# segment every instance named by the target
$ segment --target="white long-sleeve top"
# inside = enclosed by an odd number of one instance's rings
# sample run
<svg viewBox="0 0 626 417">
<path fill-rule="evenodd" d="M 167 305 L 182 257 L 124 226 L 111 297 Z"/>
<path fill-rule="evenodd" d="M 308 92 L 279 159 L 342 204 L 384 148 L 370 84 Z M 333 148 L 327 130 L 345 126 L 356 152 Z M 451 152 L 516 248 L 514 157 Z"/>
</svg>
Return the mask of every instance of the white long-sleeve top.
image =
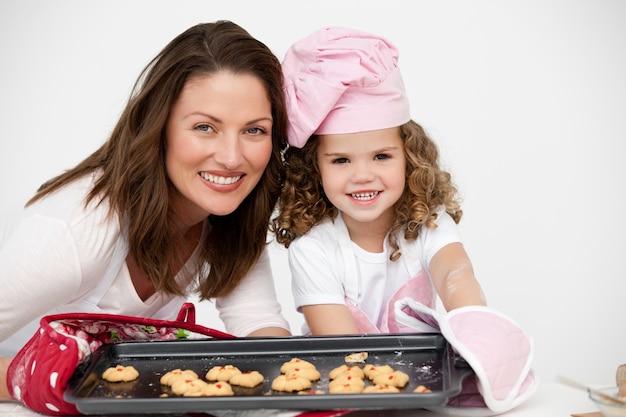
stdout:
<svg viewBox="0 0 626 417">
<path fill-rule="evenodd" d="M 164 307 L 177 303 L 171 295 L 154 294 L 143 302 L 137 295 L 125 263 L 127 239 L 116 215 L 108 216 L 110 206 L 106 200 L 99 204 L 93 200 L 86 208 L 84 202 L 93 185 L 93 176 L 89 175 L 42 199 L 22 211 L 18 217 L 5 218 L 0 225 L 0 356 L 12 356 L 35 331 L 39 320 L 43 315 L 65 311 L 88 311 L 164 319 L 175 319 L 178 310 Z M 216 304 L 226 331 L 237 336 L 244 336 L 260 328 L 271 326 L 289 329 L 276 297 L 269 256 L 266 250 L 256 265 L 230 295 L 217 299 Z M 191 292 L 196 284 L 196 275 L 184 266 L 175 278 Z M 84 302 L 91 298 L 96 306 L 91 310 Z M 181 305 L 186 299 L 178 296 Z"/>
</svg>

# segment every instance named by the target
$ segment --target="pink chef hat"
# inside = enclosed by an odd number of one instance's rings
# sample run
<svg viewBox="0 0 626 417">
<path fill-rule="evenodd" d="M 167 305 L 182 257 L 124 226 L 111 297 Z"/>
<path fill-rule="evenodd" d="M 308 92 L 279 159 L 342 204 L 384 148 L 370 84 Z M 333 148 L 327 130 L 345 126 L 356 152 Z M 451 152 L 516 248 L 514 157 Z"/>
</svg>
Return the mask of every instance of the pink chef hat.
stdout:
<svg viewBox="0 0 626 417">
<path fill-rule="evenodd" d="M 286 53 L 282 66 L 285 79 L 285 90 L 288 118 L 288 138 L 290 145 L 302 148 L 312 134 L 341 134 L 382 129 L 402 125 L 410 120 L 409 104 L 398 65 L 398 50 L 393 44 L 382 37 L 347 28 L 337 27 L 324 27 L 292 45 Z"/>
</svg>

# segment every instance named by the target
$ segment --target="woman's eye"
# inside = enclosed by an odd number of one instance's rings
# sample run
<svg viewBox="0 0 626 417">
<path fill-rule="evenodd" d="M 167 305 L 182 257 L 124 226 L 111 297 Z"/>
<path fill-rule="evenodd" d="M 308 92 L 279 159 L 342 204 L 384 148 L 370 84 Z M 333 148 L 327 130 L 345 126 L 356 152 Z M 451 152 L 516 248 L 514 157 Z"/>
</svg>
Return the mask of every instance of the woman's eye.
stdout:
<svg viewBox="0 0 626 417">
<path fill-rule="evenodd" d="M 252 127 L 254 128 L 250 128 L 246 131 L 250 134 L 255 135 L 262 135 L 266 133 L 265 129 L 258 127 Z"/>
<path fill-rule="evenodd" d="M 201 124 L 196 126 L 196 129 L 203 132 L 208 132 L 214 129 L 208 124 Z"/>
</svg>

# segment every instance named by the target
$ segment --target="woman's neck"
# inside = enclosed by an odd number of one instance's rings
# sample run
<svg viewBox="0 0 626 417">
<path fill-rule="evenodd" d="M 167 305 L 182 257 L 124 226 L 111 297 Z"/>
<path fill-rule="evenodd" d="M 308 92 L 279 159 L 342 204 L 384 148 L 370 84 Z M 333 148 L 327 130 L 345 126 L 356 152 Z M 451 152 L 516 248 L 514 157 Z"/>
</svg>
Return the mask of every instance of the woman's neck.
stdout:
<svg viewBox="0 0 626 417">
<path fill-rule="evenodd" d="M 172 275 L 176 275 L 193 254 L 202 237 L 204 221 L 188 227 L 179 230 L 181 239 L 175 247 L 176 254 L 174 256 L 171 263 Z M 127 267 L 134 287 L 140 299 L 145 301 L 154 294 L 156 290 L 153 282 L 141 266 L 131 254 L 128 254 L 126 261 Z"/>
</svg>

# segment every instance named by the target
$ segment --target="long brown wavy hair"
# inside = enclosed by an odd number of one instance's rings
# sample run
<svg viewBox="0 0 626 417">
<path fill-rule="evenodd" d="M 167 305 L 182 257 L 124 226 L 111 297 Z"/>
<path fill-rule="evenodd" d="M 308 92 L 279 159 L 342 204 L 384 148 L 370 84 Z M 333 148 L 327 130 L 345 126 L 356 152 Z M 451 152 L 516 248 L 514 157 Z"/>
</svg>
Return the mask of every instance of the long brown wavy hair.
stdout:
<svg viewBox="0 0 626 417">
<path fill-rule="evenodd" d="M 462 214 L 456 186 L 452 183 L 450 174 L 440 168 L 438 148 L 420 125 L 412 120 L 400 127 L 406 157 L 405 188 L 401 198 L 395 205 L 395 219 L 389 234 L 389 242 L 392 248 L 391 261 L 396 260 L 401 256 L 396 236 L 398 231 L 402 229 L 407 240 L 417 239 L 422 226 L 436 227 L 437 208 L 443 206 L 457 224 L 461 220 Z M 279 213 L 272 221 L 271 230 L 275 234 L 277 242 L 288 248 L 294 239 L 305 234 L 314 226 L 326 218 L 334 219 L 339 212 L 324 194 L 317 159 L 317 139 L 314 134 L 302 149 L 289 147 L 284 155 L 286 166 L 285 182 L 279 201 Z"/>
<path fill-rule="evenodd" d="M 176 234 L 177 220 L 172 211 L 170 202 L 175 190 L 166 173 L 165 162 L 166 135 L 165 128 L 170 111 L 187 80 L 193 77 L 209 75 L 221 70 L 254 75 L 264 84 L 271 104 L 273 121 L 272 132 L 272 153 L 267 167 L 258 184 L 234 212 L 224 216 L 209 216 L 210 230 L 204 241 L 200 262 L 196 265 L 199 295 L 204 299 L 225 295 L 234 289 L 259 258 L 267 242 L 268 225 L 279 195 L 284 173 L 281 154 L 286 148 L 286 112 L 282 88 L 283 80 L 280 62 L 266 45 L 252 37 L 246 30 L 228 20 L 195 25 L 174 38 L 143 70 L 136 82 L 128 102 L 109 139 L 96 151 L 76 166 L 45 183 L 28 202 L 27 206 L 71 182 L 94 172 L 101 172 L 85 203 L 95 200 L 99 203 L 106 199 L 110 202 L 111 214 L 117 214 L 122 225 L 128 225 L 129 251 L 150 278 L 157 291 L 181 295 L 186 293 L 175 280 L 176 248 L 183 237 Z"/>
</svg>

